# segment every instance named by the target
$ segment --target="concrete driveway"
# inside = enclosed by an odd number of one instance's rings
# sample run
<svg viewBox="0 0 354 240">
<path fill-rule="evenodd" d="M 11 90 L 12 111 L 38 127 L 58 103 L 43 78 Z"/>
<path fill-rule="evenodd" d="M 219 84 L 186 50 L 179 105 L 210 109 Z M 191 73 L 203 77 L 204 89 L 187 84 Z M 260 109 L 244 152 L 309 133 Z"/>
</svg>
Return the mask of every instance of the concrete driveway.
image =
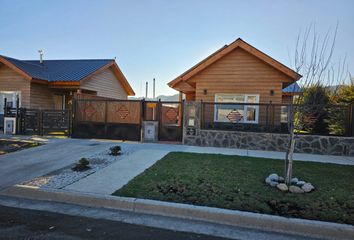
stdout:
<svg viewBox="0 0 354 240">
<path fill-rule="evenodd" d="M 109 142 L 91 140 L 71 139 L 52 139 L 40 138 L 39 140 L 46 143 L 41 146 L 23 150 L 3 155 L 0 156 L 0 190 L 12 185 L 20 183 L 48 173 L 55 170 L 71 165 L 82 157 L 87 157 L 98 152 L 103 151 L 107 149 L 115 143 Z"/>
</svg>

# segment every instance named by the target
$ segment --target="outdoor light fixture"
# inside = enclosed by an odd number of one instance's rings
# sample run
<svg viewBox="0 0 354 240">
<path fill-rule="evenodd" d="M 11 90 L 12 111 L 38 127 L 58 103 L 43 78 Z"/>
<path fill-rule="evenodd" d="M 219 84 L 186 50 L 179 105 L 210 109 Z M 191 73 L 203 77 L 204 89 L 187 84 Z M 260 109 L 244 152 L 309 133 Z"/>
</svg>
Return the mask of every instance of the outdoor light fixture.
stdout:
<svg viewBox="0 0 354 240">
<path fill-rule="evenodd" d="M 203 91 L 204 95 L 207 95 L 207 89 L 204 89 Z"/>
<path fill-rule="evenodd" d="M 274 90 L 272 90 L 274 89 L 270 90 L 270 95 L 273 96 L 274 96 Z"/>
</svg>

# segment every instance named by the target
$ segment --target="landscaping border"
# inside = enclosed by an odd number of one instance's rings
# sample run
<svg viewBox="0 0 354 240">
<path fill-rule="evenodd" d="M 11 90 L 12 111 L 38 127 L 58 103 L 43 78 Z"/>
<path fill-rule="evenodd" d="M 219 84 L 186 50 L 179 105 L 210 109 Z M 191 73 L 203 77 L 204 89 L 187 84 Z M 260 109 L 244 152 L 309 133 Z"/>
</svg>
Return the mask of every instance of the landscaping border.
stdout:
<svg viewBox="0 0 354 240">
<path fill-rule="evenodd" d="M 318 237 L 322 239 L 354 239 L 354 226 L 351 225 L 291 218 L 239 211 L 199 206 L 142 199 L 122 197 L 116 197 L 108 195 L 100 195 L 85 193 L 85 194 L 74 192 L 59 190 L 45 190 L 18 185 L 9 188 L 1 192 L 1 195 L 31 199 L 59 202 L 112 209 L 123 210 L 138 213 L 172 217 L 193 220 L 197 220 L 206 222 L 246 228 L 290 234 L 309 237 Z"/>
</svg>

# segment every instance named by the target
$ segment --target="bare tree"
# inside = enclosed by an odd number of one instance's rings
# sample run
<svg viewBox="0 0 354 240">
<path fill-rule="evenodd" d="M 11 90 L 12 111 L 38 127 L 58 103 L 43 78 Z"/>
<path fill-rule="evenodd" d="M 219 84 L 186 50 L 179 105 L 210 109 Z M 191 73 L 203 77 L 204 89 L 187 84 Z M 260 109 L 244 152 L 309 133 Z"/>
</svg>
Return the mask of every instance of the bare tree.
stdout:
<svg viewBox="0 0 354 240">
<path fill-rule="evenodd" d="M 311 86 L 326 87 L 335 85 L 338 86 L 348 77 L 348 72 L 346 68 L 346 59 L 340 59 L 337 63 L 332 60 L 337 36 L 338 24 L 337 24 L 334 31 L 328 30 L 326 34 L 322 37 L 318 34 L 315 25 L 310 25 L 303 33 L 299 33 L 297 38 L 293 64 L 296 72 L 300 73 L 302 77 L 299 83 L 303 89 Z M 303 95 L 299 95 L 292 103 L 289 107 L 288 112 L 289 143 L 285 161 L 285 166 L 284 170 L 285 182 L 289 185 L 292 177 L 293 167 L 293 156 L 295 148 L 298 131 L 295 129 L 302 129 L 295 120 L 295 116 L 299 116 L 301 113 L 299 106 L 303 99 Z M 336 88 L 332 90 L 336 93 Z"/>
</svg>

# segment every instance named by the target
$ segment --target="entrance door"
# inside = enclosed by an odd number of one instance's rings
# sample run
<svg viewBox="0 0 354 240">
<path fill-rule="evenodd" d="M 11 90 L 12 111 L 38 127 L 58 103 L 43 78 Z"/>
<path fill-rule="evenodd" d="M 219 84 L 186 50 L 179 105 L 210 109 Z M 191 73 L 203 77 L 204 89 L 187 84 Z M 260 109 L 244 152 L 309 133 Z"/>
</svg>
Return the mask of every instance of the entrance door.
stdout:
<svg viewBox="0 0 354 240">
<path fill-rule="evenodd" d="M 159 140 L 162 141 L 182 141 L 182 121 L 183 123 L 182 117 L 183 113 L 182 104 L 181 102 L 159 102 L 159 106 L 158 110 L 159 114 Z"/>
<path fill-rule="evenodd" d="M 59 110 L 65 110 L 65 95 L 61 94 L 63 95 L 59 94 L 55 94 L 54 97 L 54 109 Z"/>
</svg>

